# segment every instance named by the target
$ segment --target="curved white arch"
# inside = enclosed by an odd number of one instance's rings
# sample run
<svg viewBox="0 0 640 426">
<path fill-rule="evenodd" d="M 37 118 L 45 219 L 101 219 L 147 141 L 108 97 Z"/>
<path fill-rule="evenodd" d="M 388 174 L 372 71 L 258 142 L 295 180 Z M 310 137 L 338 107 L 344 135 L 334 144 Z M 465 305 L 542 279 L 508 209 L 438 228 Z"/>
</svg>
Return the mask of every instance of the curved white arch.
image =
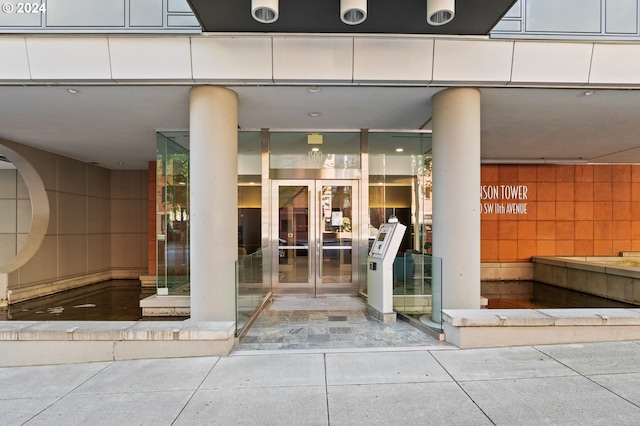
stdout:
<svg viewBox="0 0 640 426">
<path fill-rule="evenodd" d="M 15 257 L 5 264 L 0 266 L 0 273 L 9 273 L 16 270 L 25 264 L 34 257 L 44 240 L 48 228 L 50 215 L 50 207 L 48 198 L 44 184 L 39 174 L 33 166 L 24 158 L 20 154 L 8 147 L 0 143 L 0 154 L 7 158 L 14 165 L 21 176 L 29 192 L 32 208 L 32 218 L 31 227 L 26 241 Z"/>
</svg>

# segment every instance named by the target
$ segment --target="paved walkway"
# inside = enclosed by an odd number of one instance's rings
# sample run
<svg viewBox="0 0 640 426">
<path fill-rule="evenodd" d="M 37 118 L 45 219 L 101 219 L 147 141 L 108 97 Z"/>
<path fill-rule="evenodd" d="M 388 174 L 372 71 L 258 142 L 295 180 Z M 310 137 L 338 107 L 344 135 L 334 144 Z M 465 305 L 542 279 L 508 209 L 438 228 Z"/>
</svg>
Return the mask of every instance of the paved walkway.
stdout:
<svg viewBox="0 0 640 426">
<path fill-rule="evenodd" d="M 358 297 L 342 297 L 308 298 L 276 296 L 272 303 L 267 304 L 236 350 L 240 351 L 255 350 L 300 349 L 374 348 L 413 346 L 451 346 L 440 342 L 430 334 L 426 333 L 403 321 L 392 323 L 382 323 L 365 313 L 366 309 L 364 301 Z"/>
<path fill-rule="evenodd" d="M 125 361 L 49 366 L 0 368 L 0 412 L 2 425 L 365 425 L 528 425 L 551 424 L 580 425 L 638 425 L 640 417 L 640 341 L 628 342 L 464 350 L 427 347 L 394 348 L 235 352 L 226 357 L 218 357 Z"/>
</svg>

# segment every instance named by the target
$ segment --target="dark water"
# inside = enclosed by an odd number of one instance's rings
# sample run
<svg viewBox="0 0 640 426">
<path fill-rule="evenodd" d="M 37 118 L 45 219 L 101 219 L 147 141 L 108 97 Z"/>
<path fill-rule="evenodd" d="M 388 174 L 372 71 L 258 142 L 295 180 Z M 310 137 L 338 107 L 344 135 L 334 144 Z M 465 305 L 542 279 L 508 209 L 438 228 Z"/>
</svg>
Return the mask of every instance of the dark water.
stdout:
<svg viewBox="0 0 640 426">
<path fill-rule="evenodd" d="M 488 299 L 487 309 L 532 309 L 597 308 L 633 308 L 639 306 L 587 294 L 533 281 L 512 281 L 508 282 L 483 282 L 481 288 L 482 295 Z"/>
<path fill-rule="evenodd" d="M 11 305 L 5 310 L 0 310 L 0 320 L 49 321 L 59 320 L 110 321 L 161 320 L 184 320 L 184 317 L 142 317 L 142 311 L 139 305 L 141 299 L 155 294 L 155 288 L 142 288 L 139 280 L 110 280 L 40 298 Z"/>
</svg>

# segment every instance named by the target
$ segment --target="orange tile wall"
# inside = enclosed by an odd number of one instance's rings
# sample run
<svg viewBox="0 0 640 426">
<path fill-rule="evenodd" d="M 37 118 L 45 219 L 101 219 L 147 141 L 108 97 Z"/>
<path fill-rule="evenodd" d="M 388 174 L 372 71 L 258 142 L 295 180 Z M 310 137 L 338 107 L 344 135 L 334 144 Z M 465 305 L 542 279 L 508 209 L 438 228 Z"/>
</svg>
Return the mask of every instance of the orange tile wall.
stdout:
<svg viewBox="0 0 640 426">
<path fill-rule="evenodd" d="M 481 257 L 483 262 L 498 262 L 529 261 L 532 256 L 611 256 L 623 251 L 640 251 L 640 165 L 483 165 L 481 169 L 481 185 L 526 185 L 528 189 L 527 200 L 481 200 L 481 203 L 527 203 L 527 214 L 481 214 Z"/>
</svg>

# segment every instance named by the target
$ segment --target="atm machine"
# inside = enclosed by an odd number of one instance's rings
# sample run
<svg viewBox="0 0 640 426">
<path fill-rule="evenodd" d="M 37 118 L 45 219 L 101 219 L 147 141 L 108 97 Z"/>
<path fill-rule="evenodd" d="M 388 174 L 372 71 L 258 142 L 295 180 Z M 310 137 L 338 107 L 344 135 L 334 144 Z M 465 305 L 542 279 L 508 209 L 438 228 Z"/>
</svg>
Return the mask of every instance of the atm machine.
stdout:
<svg viewBox="0 0 640 426">
<path fill-rule="evenodd" d="M 395 322 L 396 318 L 396 314 L 393 309 L 393 263 L 396 256 L 406 230 L 406 226 L 397 222 L 382 224 L 379 230 L 368 255 L 367 282 L 368 303 L 367 312 L 382 322 Z"/>
</svg>

